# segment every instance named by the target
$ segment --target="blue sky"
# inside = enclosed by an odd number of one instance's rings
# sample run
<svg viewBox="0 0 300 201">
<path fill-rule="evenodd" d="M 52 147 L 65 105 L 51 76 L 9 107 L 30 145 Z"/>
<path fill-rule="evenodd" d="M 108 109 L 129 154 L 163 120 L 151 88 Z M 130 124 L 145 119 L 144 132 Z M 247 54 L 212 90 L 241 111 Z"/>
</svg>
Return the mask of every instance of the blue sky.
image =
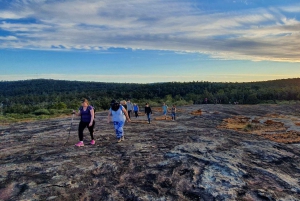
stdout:
<svg viewBox="0 0 300 201">
<path fill-rule="evenodd" d="M 175 81 L 212 81 L 239 82 L 267 80 L 300 77 L 300 2 L 296 0 L 212 0 L 208 1 L 192 0 L 129 0 L 125 1 L 109 0 L 13 0 L 0 0 L 0 80 L 18 80 L 44 78 L 71 80 L 115 82 L 130 82 L 141 83 Z"/>
</svg>

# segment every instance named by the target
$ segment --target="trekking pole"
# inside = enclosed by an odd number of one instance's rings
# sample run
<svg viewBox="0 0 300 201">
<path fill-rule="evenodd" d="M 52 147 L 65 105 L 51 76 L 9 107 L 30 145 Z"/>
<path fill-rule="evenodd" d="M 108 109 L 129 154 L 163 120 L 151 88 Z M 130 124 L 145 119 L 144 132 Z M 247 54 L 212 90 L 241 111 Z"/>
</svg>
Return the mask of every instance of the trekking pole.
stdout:
<svg viewBox="0 0 300 201">
<path fill-rule="evenodd" d="M 74 114 L 75 114 L 73 111 L 72 116 L 72 118 L 70 127 L 68 136 L 67 140 L 63 146 L 64 146 L 68 143 L 69 139 L 72 126 L 73 122 Z"/>
</svg>

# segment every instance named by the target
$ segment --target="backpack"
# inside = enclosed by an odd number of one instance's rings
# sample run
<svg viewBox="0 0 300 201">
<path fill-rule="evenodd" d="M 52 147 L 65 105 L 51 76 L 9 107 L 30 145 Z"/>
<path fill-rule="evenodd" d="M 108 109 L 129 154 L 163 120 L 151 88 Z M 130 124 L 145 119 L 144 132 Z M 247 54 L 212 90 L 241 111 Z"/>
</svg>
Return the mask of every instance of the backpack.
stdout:
<svg viewBox="0 0 300 201">
<path fill-rule="evenodd" d="M 94 113 L 94 119 L 95 117 L 96 110 L 95 107 L 91 105 L 92 109 L 93 107 Z"/>
</svg>

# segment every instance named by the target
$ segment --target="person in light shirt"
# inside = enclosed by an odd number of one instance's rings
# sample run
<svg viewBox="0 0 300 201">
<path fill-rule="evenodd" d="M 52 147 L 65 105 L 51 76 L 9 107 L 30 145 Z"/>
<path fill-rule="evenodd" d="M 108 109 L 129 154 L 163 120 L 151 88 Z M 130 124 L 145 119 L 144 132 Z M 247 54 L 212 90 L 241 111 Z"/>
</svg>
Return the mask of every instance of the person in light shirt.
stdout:
<svg viewBox="0 0 300 201">
<path fill-rule="evenodd" d="M 124 130 L 123 128 L 124 126 L 126 118 L 129 123 L 130 121 L 130 119 L 126 110 L 118 101 L 112 100 L 111 102 L 111 106 L 108 113 L 108 123 L 110 123 L 112 118 L 118 143 L 124 140 L 125 140 L 124 135 Z M 125 117 L 124 115 L 125 113 Z"/>
</svg>

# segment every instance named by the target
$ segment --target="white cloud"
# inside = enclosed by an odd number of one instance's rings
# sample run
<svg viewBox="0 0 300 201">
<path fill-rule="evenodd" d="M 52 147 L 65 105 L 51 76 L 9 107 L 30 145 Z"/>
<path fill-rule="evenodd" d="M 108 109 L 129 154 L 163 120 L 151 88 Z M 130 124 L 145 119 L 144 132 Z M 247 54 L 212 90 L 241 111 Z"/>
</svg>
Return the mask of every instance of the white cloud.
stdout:
<svg viewBox="0 0 300 201">
<path fill-rule="evenodd" d="M 0 36 L 0 40 L 16 40 L 18 39 L 14 36 L 6 36 L 4 37 Z"/>
<path fill-rule="evenodd" d="M 23 15 L 21 15 L 18 13 L 10 11 L 1 11 L 0 14 L 0 19 L 19 19 L 23 17 Z"/>
<path fill-rule="evenodd" d="M 300 13 L 300 4 L 299 3 L 291 6 L 285 6 L 280 8 L 281 10 L 286 12 L 293 13 Z"/>
<path fill-rule="evenodd" d="M 118 1 L 108 0 L 98 1 L 94 0 L 82 1 L 76 0 L 56 1 L 34 0 L 20 0 L 11 4 L 10 8 L 2 12 L 0 9 L 0 20 L 2 17 L 1 29 L 12 33 L 19 40 L 6 40 L 2 43 L 1 48 L 33 48 L 50 49 L 54 47 L 68 49 L 80 49 L 94 51 L 112 48 L 128 48 L 137 49 L 168 50 L 178 52 L 197 52 L 210 55 L 214 58 L 229 59 L 263 60 L 299 62 L 300 54 L 298 50 L 300 43 L 299 34 L 300 21 L 294 17 L 289 17 L 285 13 L 296 13 L 292 6 L 251 9 L 233 12 L 206 11 L 187 1 L 168 0 L 164 1 L 154 0 L 138 0 Z M 32 23 L 9 22 L 9 19 L 22 18 L 36 19 Z"/>
<path fill-rule="evenodd" d="M 48 31 L 45 29 L 50 29 L 52 26 L 41 24 L 30 24 L 12 23 L 8 23 L 4 21 L 0 24 L 0 28 L 7 31 L 14 32 L 26 32 L 30 33 L 44 31 Z"/>
</svg>

